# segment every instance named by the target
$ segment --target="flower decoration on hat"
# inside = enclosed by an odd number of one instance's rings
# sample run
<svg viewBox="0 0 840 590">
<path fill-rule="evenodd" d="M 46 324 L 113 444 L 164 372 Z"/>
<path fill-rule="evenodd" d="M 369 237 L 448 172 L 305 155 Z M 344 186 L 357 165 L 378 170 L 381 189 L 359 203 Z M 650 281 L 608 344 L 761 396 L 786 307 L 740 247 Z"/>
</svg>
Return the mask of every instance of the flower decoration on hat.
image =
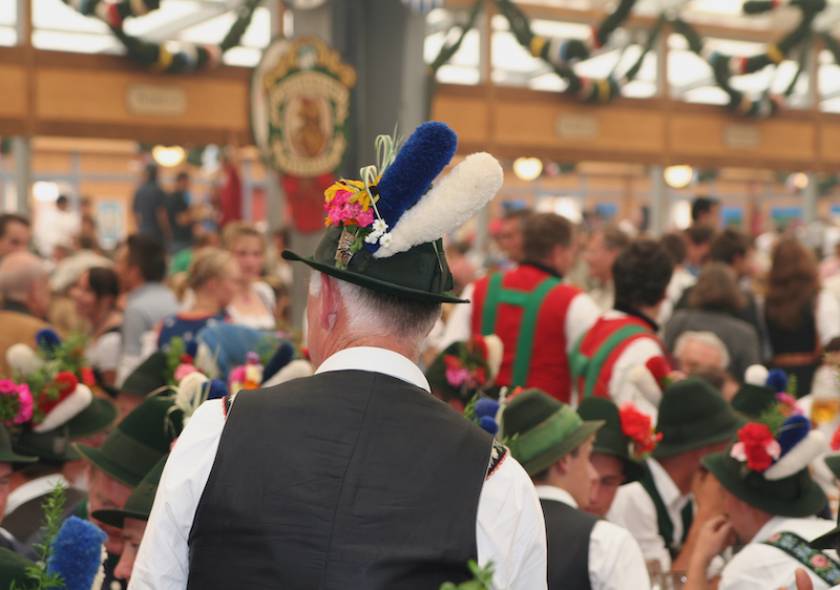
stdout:
<svg viewBox="0 0 840 590">
<path fill-rule="evenodd" d="M 496 435 L 499 429 L 498 417 L 503 404 L 498 401 L 476 394 L 464 410 L 464 416 L 469 420 L 473 422 L 492 435 Z"/>
<path fill-rule="evenodd" d="M 97 387 L 93 370 L 86 363 L 84 356 L 86 340 L 82 335 L 74 335 L 62 341 L 52 329 L 43 329 L 35 336 L 38 347 L 34 350 L 23 344 L 18 344 L 8 349 L 7 359 L 20 385 L 26 384 L 29 397 L 19 389 L 20 413 L 10 420 L 12 424 L 24 425 L 28 423 L 35 433 L 47 432 L 64 424 L 86 409 L 93 401 L 94 396 L 91 388 Z M 13 400 L 2 400 L 4 404 L 15 405 Z M 30 416 L 25 421 L 23 416 Z"/>
<path fill-rule="evenodd" d="M 232 395 L 236 395 L 240 390 L 251 390 L 258 389 L 262 384 L 264 368 L 257 353 L 253 352 L 248 352 L 246 359 L 246 363 L 233 368 L 228 375 L 228 382 L 230 391 Z"/>
<path fill-rule="evenodd" d="M 619 414 L 622 433 L 630 439 L 628 452 L 634 460 L 643 460 L 649 456 L 663 438 L 663 434 L 656 432 L 652 418 L 648 415 L 638 410 L 633 403 L 625 403 L 620 409 Z"/>
<path fill-rule="evenodd" d="M 179 383 L 188 375 L 195 372 L 201 372 L 195 365 L 195 343 L 191 346 L 180 337 L 175 337 L 170 340 L 165 350 L 166 364 L 169 386 L 175 386 Z"/>
<path fill-rule="evenodd" d="M 0 420 L 4 425 L 9 426 L 24 424 L 32 418 L 33 410 L 33 399 L 29 387 L 26 383 L 17 383 L 11 380 L 5 379 L 0 380 Z"/>
<path fill-rule="evenodd" d="M 815 459 L 826 450 L 825 437 L 818 430 L 812 430 L 811 422 L 805 417 L 801 415 L 783 416 L 783 408 L 777 406 L 764 413 L 759 421 L 749 422 L 738 431 L 738 441 L 731 447 L 730 457 L 743 464 L 743 474 L 756 473 L 768 480 L 778 480 L 791 476 L 805 468 Z"/>
</svg>

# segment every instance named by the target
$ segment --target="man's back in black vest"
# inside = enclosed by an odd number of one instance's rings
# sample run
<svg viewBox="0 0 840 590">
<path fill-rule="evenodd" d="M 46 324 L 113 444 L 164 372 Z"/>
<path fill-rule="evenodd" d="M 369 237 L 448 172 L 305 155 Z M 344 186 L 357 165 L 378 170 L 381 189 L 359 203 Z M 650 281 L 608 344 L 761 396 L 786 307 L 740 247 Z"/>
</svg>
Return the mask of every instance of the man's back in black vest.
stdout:
<svg viewBox="0 0 840 590">
<path fill-rule="evenodd" d="M 548 590 L 589 590 L 591 586 L 588 567 L 590 538 L 593 529 L 598 519 L 560 501 L 540 499 L 546 525 L 548 572 Z"/>
<path fill-rule="evenodd" d="M 468 578 L 466 562 L 477 557 L 476 522 L 478 503 L 490 455 L 491 438 L 419 387 L 380 373 L 338 370 L 287 383 L 271 389 L 240 393 L 226 424 L 207 485 L 198 506 L 190 536 L 190 567 L 188 588 L 205 590 L 238 588 L 331 589 L 436 589 L 444 581 L 460 582 Z"/>
</svg>

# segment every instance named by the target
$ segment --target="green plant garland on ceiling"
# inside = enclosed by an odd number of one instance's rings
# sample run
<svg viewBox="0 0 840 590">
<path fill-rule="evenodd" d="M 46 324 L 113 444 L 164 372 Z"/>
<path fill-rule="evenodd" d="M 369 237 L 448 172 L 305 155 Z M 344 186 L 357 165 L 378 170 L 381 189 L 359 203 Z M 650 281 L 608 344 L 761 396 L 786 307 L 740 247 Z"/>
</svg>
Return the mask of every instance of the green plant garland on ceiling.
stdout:
<svg viewBox="0 0 840 590">
<path fill-rule="evenodd" d="M 126 18 L 141 17 L 160 8 L 160 0 L 61 0 L 66 4 L 85 16 L 96 17 L 105 22 L 115 36 L 125 47 L 127 57 L 150 69 L 165 73 L 187 73 L 211 68 L 220 64 L 223 53 L 229 49 L 238 45 L 251 22 L 254 12 L 263 0 L 244 0 L 238 9 L 236 19 L 219 45 L 168 41 L 163 43 L 150 42 L 126 33 L 123 27 Z"/>
<path fill-rule="evenodd" d="M 678 17 L 672 18 L 662 14 L 646 34 L 646 40 L 641 44 L 642 50 L 634 64 L 623 74 L 616 73 L 621 57 L 612 73 L 604 79 L 595 80 L 580 76 L 574 70 L 575 63 L 586 59 L 610 40 L 615 30 L 625 23 L 636 4 L 636 0 L 620 0 L 615 10 L 594 27 L 590 36 L 586 40 L 574 39 L 546 38 L 534 33 L 528 18 L 513 0 L 495 0 L 496 8 L 508 21 L 511 31 L 521 46 L 550 66 L 567 84 L 566 92 L 587 103 L 605 103 L 621 96 L 623 87 L 636 78 L 646 56 L 652 49 L 667 23 L 687 40 L 690 50 L 702 58 L 711 68 L 715 84 L 728 95 L 728 109 L 737 114 L 752 118 L 765 118 L 777 113 L 792 94 L 806 66 L 808 50 L 814 38 L 813 21 L 826 7 L 826 0 L 747 0 L 743 5 L 744 13 L 750 15 L 765 13 L 786 5 L 800 9 L 800 19 L 797 25 L 777 42 L 769 45 L 763 53 L 749 57 L 733 56 L 706 50 L 704 41 L 692 26 Z M 757 97 L 751 97 L 733 87 L 731 78 L 757 72 L 770 65 L 777 66 L 798 48 L 800 52 L 796 71 L 783 92 L 778 95 L 771 94 L 769 87 Z M 454 43 L 444 44 L 436 58 L 430 65 L 430 71 L 434 73 L 455 54 L 469 29 L 473 27 L 484 0 L 477 0 L 471 9 L 466 24 L 460 25 L 460 31 Z M 824 32 L 820 36 L 836 59 L 840 64 L 840 43 Z"/>
</svg>

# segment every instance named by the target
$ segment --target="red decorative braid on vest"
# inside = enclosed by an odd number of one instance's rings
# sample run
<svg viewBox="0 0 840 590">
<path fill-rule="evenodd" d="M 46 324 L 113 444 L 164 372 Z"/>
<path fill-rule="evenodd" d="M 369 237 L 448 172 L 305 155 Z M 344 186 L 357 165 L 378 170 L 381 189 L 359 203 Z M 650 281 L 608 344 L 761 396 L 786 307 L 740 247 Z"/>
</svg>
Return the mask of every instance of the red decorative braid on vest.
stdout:
<svg viewBox="0 0 840 590">
<path fill-rule="evenodd" d="M 597 397 L 611 398 L 609 387 L 613 374 L 613 368 L 632 343 L 642 339 L 653 340 L 662 351 L 663 362 L 667 357 L 663 345 L 654 332 L 650 330 L 650 326 L 641 319 L 633 316 L 623 316 L 621 317 L 601 317 L 597 321 L 582 339 L 579 352 L 588 357 L 592 358 L 610 336 L 624 327 L 630 325 L 638 326 L 645 329 L 645 333 L 635 334 L 626 338 L 611 351 L 603 365 L 592 394 Z M 577 389 L 581 396 L 585 389 L 585 377 L 578 378 Z M 668 374 L 656 374 L 651 370 L 654 377 L 658 382 Z M 639 365 L 646 365 L 647 359 L 640 359 Z M 668 368 L 668 362 L 663 365 Z"/>
<path fill-rule="evenodd" d="M 571 379 L 567 353 L 566 328 L 567 311 L 572 301 L 582 291 L 573 286 L 563 284 L 555 286 L 546 296 L 539 311 L 533 351 L 526 387 L 538 387 L 563 402 L 568 403 L 571 398 Z M 500 303 L 494 332 L 504 343 L 504 353 L 500 371 L 496 383 L 501 386 L 507 386 L 511 384 L 513 366 L 523 309 L 514 305 Z M 530 292 L 551 275 L 527 264 L 504 273 L 502 284 L 504 288 Z M 476 281 L 472 298 L 471 332 L 473 336 L 481 336 L 483 310 L 490 276 Z"/>
</svg>

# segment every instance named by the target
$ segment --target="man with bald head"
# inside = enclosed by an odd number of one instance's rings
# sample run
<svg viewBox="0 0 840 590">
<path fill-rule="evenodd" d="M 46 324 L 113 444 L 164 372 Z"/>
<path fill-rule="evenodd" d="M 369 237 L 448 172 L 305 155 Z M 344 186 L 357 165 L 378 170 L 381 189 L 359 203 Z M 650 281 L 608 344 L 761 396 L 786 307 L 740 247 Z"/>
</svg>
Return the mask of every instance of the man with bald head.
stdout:
<svg viewBox="0 0 840 590">
<path fill-rule="evenodd" d="M 48 275 L 44 262 L 36 256 L 26 251 L 18 251 L 6 255 L 0 262 L 0 324 L 3 328 L 0 332 L 0 375 L 9 375 L 9 368 L 5 359 L 7 349 L 18 342 L 35 347 L 35 334 L 48 325 L 43 320 L 47 315 L 50 299 Z"/>
</svg>

